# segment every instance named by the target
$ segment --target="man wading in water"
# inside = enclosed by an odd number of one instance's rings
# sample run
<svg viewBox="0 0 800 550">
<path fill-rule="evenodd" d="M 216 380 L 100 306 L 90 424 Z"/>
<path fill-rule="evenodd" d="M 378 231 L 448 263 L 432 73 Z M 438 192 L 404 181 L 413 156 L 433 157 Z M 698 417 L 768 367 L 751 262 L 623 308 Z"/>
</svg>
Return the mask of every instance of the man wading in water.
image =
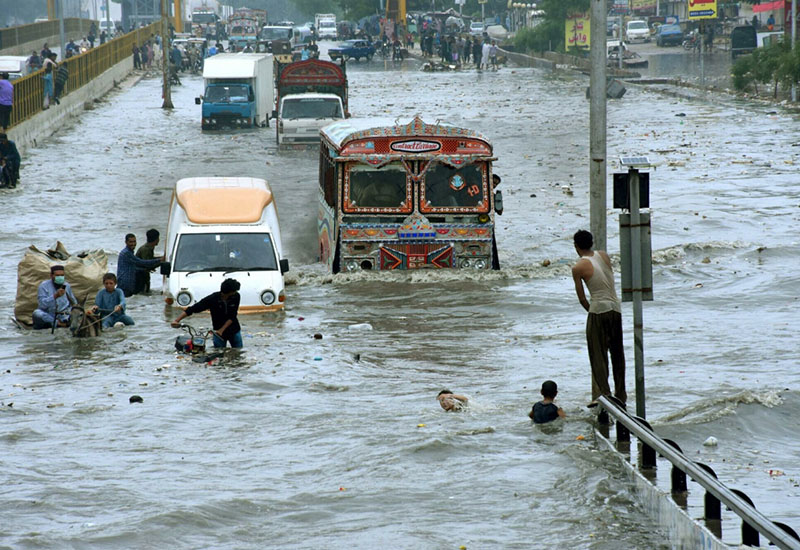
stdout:
<svg viewBox="0 0 800 550">
<path fill-rule="evenodd" d="M 622 331 L 621 305 L 616 293 L 610 258 L 605 251 L 592 251 L 593 237 L 589 231 L 579 230 L 574 236 L 575 250 L 581 258 L 572 269 L 576 293 L 580 303 L 588 313 L 586 328 L 586 335 L 592 375 L 592 402 L 587 406 L 592 407 L 597 405 L 596 401 L 599 396 L 612 394 L 608 383 L 608 356 L 610 351 L 614 379 L 615 397 L 624 403 L 628 400 L 625 388 L 625 362 Z M 591 297 L 591 304 L 586 298 L 583 287 L 584 283 L 588 289 Z"/>
</svg>

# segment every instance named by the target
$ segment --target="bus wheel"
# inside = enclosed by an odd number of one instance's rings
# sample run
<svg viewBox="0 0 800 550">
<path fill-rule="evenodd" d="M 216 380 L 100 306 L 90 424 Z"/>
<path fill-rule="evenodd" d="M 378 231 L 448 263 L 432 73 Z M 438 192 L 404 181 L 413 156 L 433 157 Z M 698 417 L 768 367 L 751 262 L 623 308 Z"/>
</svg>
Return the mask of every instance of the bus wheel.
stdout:
<svg viewBox="0 0 800 550">
<path fill-rule="evenodd" d="M 492 270 L 500 270 L 500 266 L 497 248 L 496 239 L 493 235 L 492 244 Z"/>
<path fill-rule="evenodd" d="M 337 242 L 335 252 L 332 264 L 332 274 L 336 274 L 340 272 L 340 246 L 337 239 Z"/>
</svg>

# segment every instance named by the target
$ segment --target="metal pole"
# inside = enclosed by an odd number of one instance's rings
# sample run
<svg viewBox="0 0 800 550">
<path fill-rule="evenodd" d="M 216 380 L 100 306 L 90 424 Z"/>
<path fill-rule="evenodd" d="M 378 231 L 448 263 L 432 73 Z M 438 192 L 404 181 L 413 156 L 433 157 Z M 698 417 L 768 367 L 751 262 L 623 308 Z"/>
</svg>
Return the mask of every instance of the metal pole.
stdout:
<svg viewBox="0 0 800 550">
<path fill-rule="evenodd" d="M 701 80 L 701 86 L 705 86 L 705 74 L 704 65 L 705 43 L 705 20 L 700 20 L 700 58 Z"/>
<path fill-rule="evenodd" d="M 635 376 L 636 398 L 636 415 L 645 419 L 645 393 L 643 347 L 642 271 L 641 250 L 641 230 L 639 206 L 640 202 L 639 183 L 639 170 L 632 168 L 629 172 L 630 227 L 632 291 L 634 331 Z"/>
<path fill-rule="evenodd" d="M 793 51 L 796 47 L 797 25 L 796 21 L 797 11 L 797 0 L 792 0 L 791 8 L 792 12 L 791 17 L 791 47 Z M 797 84 L 793 82 L 791 90 L 791 98 L 792 102 L 797 102 Z"/>
<path fill-rule="evenodd" d="M 162 109 L 173 109 L 174 107 L 171 98 L 171 90 L 169 78 L 170 68 L 168 53 L 169 43 L 169 30 L 166 0 L 161 0 L 161 32 L 162 62 L 163 96 L 163 100 Z"/>
<path fill-rule="evenodd" d="M 619 69 L 623 69 L 623 53 L 624 49 L 623 42 L 623 31 L 622 33 L 623 25 L 623 18 L 621 14 L 619 17 L 618 38 L 620 43 L 618 65 Z"/>
<path fill-rule="evenodd" d="M 105 0 L 107 28 L 106 27 L 107 39 L 110 41 L 113 37 L 115 29 L 112 28 L 110 22 L 111 21 L 110 12 L 109 0 Z"/>
<path fill-rule="evenodd" d="M 591 0 L 590 45 L 591 70 L 590 77 L 590 164 L 589 168 L 590 184 L 590 228 L 593 235 L 596 249 L 606 250 L 607 237 L 606 202 L 606 150 L 607 116 L 606 95 L 607 84 L 606 73 L 607 51 L 605 38 L 606 26 L 606 0 Z"/>
</svg>

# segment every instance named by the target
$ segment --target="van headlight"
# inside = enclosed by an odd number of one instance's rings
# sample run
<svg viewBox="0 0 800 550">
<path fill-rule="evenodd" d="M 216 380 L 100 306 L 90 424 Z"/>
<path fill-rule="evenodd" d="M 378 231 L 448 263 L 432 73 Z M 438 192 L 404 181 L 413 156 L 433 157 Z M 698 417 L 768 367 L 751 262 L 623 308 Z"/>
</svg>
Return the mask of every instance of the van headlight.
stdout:
<svg viewBox="0 0 800 550">
<path fill-rule="evenodd" d="M 177 302 L 180 306 L 185 307 L 189 306 L 192 301 L 192 295 L 187 291 L 182 291 L 177 294 L 176 299 Z"/>
<path fill-rule="evenodd" d="M 460 261 L 459 266 L 462 268 L 468 268 L 471 266 L 471 262 L 469 258 L 464 258 Z"/>
<path fill-rule="evenodd" d="M 358 263 L 354 260 L 348 260 L 345 264 L 346 270 L 351 272 L 356 271 L 359 267 Z"/>
<path fill-rule="evenodd" d="M 485 259 L 478 259 L 474 262 L 473 267 L 477 269 L 484 269 L 487 267 L 487 263 Z"/>
<path fill-rule="evenodd" d="M 268 306 L 273 304 L 276 298 L 274 292 L 267 290 L 261 293 L 260 298 L 263 304 Z"/>
</svg>

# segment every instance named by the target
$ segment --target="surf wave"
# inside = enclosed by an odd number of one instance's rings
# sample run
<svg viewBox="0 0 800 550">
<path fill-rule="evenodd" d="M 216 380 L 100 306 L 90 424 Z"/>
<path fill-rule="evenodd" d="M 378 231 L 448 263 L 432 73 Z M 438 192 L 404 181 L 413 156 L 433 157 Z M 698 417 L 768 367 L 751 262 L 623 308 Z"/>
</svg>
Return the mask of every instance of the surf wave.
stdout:
<svg viewBox="0 0 800 550">
<path fill-rule="evenodd" d="M 783 399 L 778 391 L 753 392 L 746 390 L 734 394 L 719 396 L 699 401 L 655 421 L 652 425 L 667 424 L 698 424 L 707 423 L 735 413 L 737 407 L 741 404 L 749 404 L 756 403 L 771 408 L 783 404 Z"/>
</svg>

